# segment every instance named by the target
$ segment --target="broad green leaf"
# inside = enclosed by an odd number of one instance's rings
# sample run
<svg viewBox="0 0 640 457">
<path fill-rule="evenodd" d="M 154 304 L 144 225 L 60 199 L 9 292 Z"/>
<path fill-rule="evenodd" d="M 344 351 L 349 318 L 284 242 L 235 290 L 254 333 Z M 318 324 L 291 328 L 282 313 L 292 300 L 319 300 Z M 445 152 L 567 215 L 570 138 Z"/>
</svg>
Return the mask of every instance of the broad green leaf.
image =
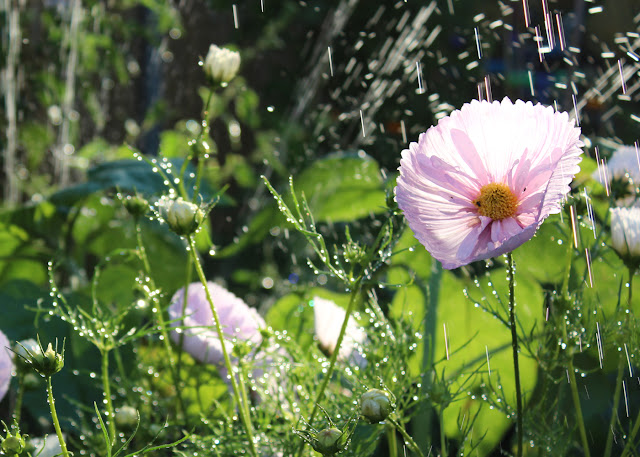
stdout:
<svg viewBox="0 0 640 457">
<path fill-rule="evenodd" d="M 304 193 L 316 220 L 320 222 L 342 222 L 351 221 L 374 214 L 383 213 L 386 207 L 384 185 L 378 163 L 367 155 L 355 153 L 340 153 L 316 161 L 308 168 L 294 178 L 295 189 L 298 194 Z"/>
</svg>

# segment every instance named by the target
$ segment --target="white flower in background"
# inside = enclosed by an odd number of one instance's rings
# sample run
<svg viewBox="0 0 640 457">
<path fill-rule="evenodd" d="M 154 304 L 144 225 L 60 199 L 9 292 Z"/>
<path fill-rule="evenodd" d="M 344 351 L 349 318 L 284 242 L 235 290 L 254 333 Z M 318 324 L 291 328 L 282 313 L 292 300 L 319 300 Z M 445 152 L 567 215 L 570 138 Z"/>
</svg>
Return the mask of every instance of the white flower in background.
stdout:
<svg viewBox="0 0 640 457">
<path fill-rule="evenodd" d="M 346 310 L 329 300 L 318 297 L 314 297 L 313 301 L 315 328 L 315 332 L 321 347 L 331 355 L 335 350 L 342 325 L 346 316 Z M 345 333 L 338 355 L 338 359 L 344 361 L 350 360 L 360 366 L 364 366 L 366 361 L 362 353 L 355 346 L 364 343 L 366 339 L 366 335 L 363 328 L 358 326 L 354 319 L 350 316 Z"/>
<path fill-rule="evenodd" d="M 55 434 L 50 434 L 43 438 L 32 438 L 29 442 L 35 449 L 31 454 L 38 457 L 53 457 L 62 453 L 61 445 L 60 444 L 58 438 Z"/>
<path fill-rule="evenodd" d="M 228 82 L 237 74 L 240 64 L 240 55 L 237 51 L 232 51 L 226 48 L 221 48 L 213 44 L 210 47 L 204 62 L 204 72 L 215 82 L 221 83 Z"/>
<path fill-rule="evenodd" d="M 9 341 L 5 334 L 0 331 L 0 399 L 1 401 L 8 391 L 12 375 L 13 366 L 11 354 L 8 348 L 10 347 Z"/>
<path fill-rule="evenodd" d="M 171 337 L 178 345 L 180 341 L 180 332 L 184 333 L 183 340 L 183 349 L 196 359 L 203 362 L 221 366 L 224 362 L 221 344 L 215 326 L 211 309 L 206 297 L 204 289 L 201 283 L 197 282 L 191 284 L 188 289 L 187 300 L 183 318 L 183 310 L 184 288 L 179 290 L 174 294 L 168 312 L 171 320 L 178 320 L 170 325 L 177 327 L 192 327 L 172 330 Z M 230 354 L 233 348 L 233 344 L 230 340 L 234 338 L 252 343 L 256 346 L 263 340 L 259 329 L 266 326 L 265 322 L 255 309 L 251 308 L 240 299 L 224 288 L 212 282 L 207 283 L 216 309 L 225 338 L 226 349 Z"/>
<path fill-rule="evenodd" d="M 623 183 L 624 189 L 613 188 L 614 195 L 623 194 L 622 198 L 616 200 L 617 204 L 627 206 L 633 204 L 636 199 L 636 188 L 640 183 L 640 151 L 636 150 L 635 146 L 621 146 L 612 155 L 606 164 L 605 168 L 600 167 L 591 175 L 594 179 L 600 182 L 604 185 L 611 185 L 614 180 Z"/>
<path fill-rule="evenodd" d="M 619 255 L 624 258 L 638 258 L 640 261 L 640 208 L 634 207 L 632 208 L 613 208 L 610 210 L 611 214 L 611 226 L 612 246 Z"/>
</svg>

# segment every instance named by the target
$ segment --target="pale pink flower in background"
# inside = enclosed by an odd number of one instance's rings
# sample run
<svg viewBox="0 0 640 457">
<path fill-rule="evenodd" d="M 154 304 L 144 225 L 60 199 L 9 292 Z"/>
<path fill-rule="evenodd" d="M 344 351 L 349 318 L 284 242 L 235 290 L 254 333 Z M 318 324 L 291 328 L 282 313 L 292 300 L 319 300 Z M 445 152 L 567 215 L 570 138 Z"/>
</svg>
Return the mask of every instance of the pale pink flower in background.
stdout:
<svg viewBox="0 0 640 457">
<path fill-rule="evenodd" d="M 313 300 L 315 332 L 321 347 L 331 355 L 335 350 L 342 325 L 346 316 L 346 310 L 330 300 L 324 299 L 316 296 Z M 364 366 L 366 361 L 363 355 L 357 347 L 366 341 L 366 334 L 363 328 L 357 325 L 356 321 L 351 317 L 349 317 L 345 334 L 340 348 L 338 354 L 338 360 L 345 361 L 351 361 L 355 363 L 359 366 Z"/>
<path fill-rule="evenodd" d="M 180 341 L 180 332 L 184 333 L 183 342 L 183 349 L 196 359 L 202 362 L 219 365 L 224 363 L 221 343 L 218 337 L 210 306 L 207 300 L 204 289 L 201 283 L 197 282 L 191 284 L 188 289 L 187 302 L 183 317 L 183 308 L 184 288 L 175 293 L 168 311 L 171 320 L 178 320 L 170 324 L 175 327 L 188 327 L 172 330 L 171 337 L 178 345 Z M 266 326 L 265 322 L 255 309 L 251 308 L 239 298 L 221 286 L 212 282 L 207 282 L 223 330 L 227 350 L 230 354 L 234 344 L 230 340 L 234 338 L 257 345 L 263 340 L 259 329 Z"/>
<path fill-rule="evenodd" d="M 420 135 L 418 143 L 412 143 L 403 151 L 395 193 L 396 199 L 417 239 L 448 270 L 479 260 L 491 258 L 511 251 L 531 238 L 545 218 L 560 211 L 563 199 L 570 190 L 570 183 L 578 171 L 582 153 L 579 129 L 565 112 L 555 112 L 553 108 L 518 100 L 514 104 L 506 97 L 502 102 L 472 101 Z"/>
<path fill-rule="evenodd" d="M 12 375 L 13 366 L 11 353 L 9 349 L 11 347 L 8 339 L 2 331 L 0 331 L 0 402 L 8 391 Z"/>
</svg>

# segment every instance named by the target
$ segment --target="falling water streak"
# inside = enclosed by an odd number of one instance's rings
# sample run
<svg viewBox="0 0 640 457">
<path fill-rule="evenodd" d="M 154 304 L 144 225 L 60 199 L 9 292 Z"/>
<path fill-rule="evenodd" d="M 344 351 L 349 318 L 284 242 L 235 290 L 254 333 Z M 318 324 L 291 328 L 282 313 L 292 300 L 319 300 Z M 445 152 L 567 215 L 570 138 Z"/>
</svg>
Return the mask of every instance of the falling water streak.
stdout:
<svg viewBox="0 0 640 457">
<path fill-rule="evenodd" d="M 450 357 L 449 352 L 449 348 L 447 332 L 446 325 L 447 324 L 443 323 L 444 334 L 444 338 L 446 355 L 447 360 L 449 360 Z"/>
<path fill-rule="evenodd" d="M 334 74 L 332 60 L 332 53 L 331 48 L 329 45 L 327 48 L 328 56 L 330 70 L 330 74 L 333 78 Z"/>
<path fill-rule="evenodd" d="M 580 115 L 579 108 L 577 102 L 576 95 L 574 94 L 572 94 L 572 99 L 574 107 L 574 111 L 576 123 L 579 128 L 580 125 Z"/>
<path fill-rule="evenodd" d="M 530 26 L 530 18 L 529 11 L 528 0 L 522 0 L 523 7 L 523 11 L 525 23 L 525 26 L 528 27 Z"/>
<path fill-rule="evenodd" d="M 591 226 L 594 235 L 594 239 L 597 239 L 595 217 L 592 204 L 591 203 L 591 199 L 588 194 L 586 186 L 583 190 L 583 193 L 587 210 L 587 217 Z"/>
<path fill-rule="evenodd" d="M 570 370 L 566 369 L 566 373 L 568 384 L 570 384 L 571 383 L 570 378 L 569 371 Z"/>
<path fill-rule="evenodd" d="M 237 12 L 237 8 L 236 4 L 234 4 L 232 5 L 234 24 L 234 28 L 237 29 L 239 28 Z"/>
<path fill-rule="evenodd" d="M 625 381 L 623 379 L 622 384 L 625 402 L 626 413 L 626 417 L 629 418 L 629 409 L 627 393 Z"/>
<path fill-rule="evenodd" d="M 486 97 L 487 101 L 491 102 L 493 101 L 492 96 L 491 86 L 490 77 L 489 75 L 486 75 L 484 79 L 485 90 L 486 92 Z"/>
<path fill-rule="evenodd" d="M 550 308 L 551 307 L 547 306 L 545 316 L 545 321 L 547 321 L 548 323 L 550 312 Z"/>
<path fill-rule="evenodd" d="M 543 60 L 542 40 L 542 38 L 540 35 L 538 26 L 535 26 L 534 31 L 535 29 L 535 35 L 534 40 L 536 43 L 538 51 L 539 57 L 539 61 L 542 62 Z"/>
<path fill-rule="evenodd" d="M 400 125 L 401 123 L 401 131 L 403 143 L 407 143 L 407 135 L 406 128 L 404 120 L 401 120 Z"/>
<path fill-rule="evenodd" d="M 594 149 L 596 162 L 598 170 L 599 176 L 599 180 L 601 184 L 604 184 L 602 167 L 599 155 L 599 150 L 598 146 L 595 146 Z"/>
<path fill-rule="evenodd" d="M 535 96 L 534 86 L 532 73 L 531 70 L 528 70 L 528 74 L 530 89 L 531 95 L 532 97 Z"/>
<path fill-rule="evenodd" d="M 618 63 L 618 67 L 620 75 L 622 92 L 625 94 L 627 93 L 627 88 L 624 74 L 623 65 L 622 61 L 619 58 Z"/>
<path fill-rule="evenodd" d="M 628 364 L 629 373 L 629 377 L 631 378 L 633 377 L 632 366 L 631 364 L 629 355 L 627 345 L 628 344 L 624 343 L 624 347 L 627 360 Z"/>
<path fill-rule="evenodd" d="M 602 370 L 603 366 L 603 362 L 604 356 L 602 345 L 601 335 L 599 323 L 597 321 L 596 324 L 597 329 L 596 334 L 596 338 L 597 342 L 598 354 L 600 367 Z"/>
<path fill-rule="evenodd" d="M 454 15 L 454 9 L 453 0 L 447 0 L 449 13 L 450 15 Z"/>
<path fill-rule="evenodd" d="M 58 144 L 54 149 L 55 164 L 54 169 L 60 185 L 67 186 L 69 179 L 69 150 L 66 149 L 70 146 L 71 127 L 70 121 L 75 95 L 76 68 L 78 59 L 79 31 L 78 31 L 82 18 L 84 12 L 81 4 L 81 0 L 75 0 L 70 4 L 71 12 L 70 24 L 68 36 L 69 50 L 65 72 L 65 88 L 62 105 L 62 124 L 61 124 Z"/>
<path fill-rule="evenodd" d="M 578 246 L 578 235 L 577 222 L 575 208 L 572 204 L 569 209 L 570 209 L 570 217 L 574 246 L 577 250 Z"/>
<path fill-rule="evenodd" d="M 264 12 L 264 0 L 260 0 L 261 10 L 261 12 L 265 13 Z"/>
<path fill-rule="evenodd" d="M 479 101 L 483 101 L 484 98 L 483 83 L 478 83 L 477 86 L 478 95 L 478 99 Z"/>
<path fill-rule="evenodd" d="M 637 162 L 639 170 L 640 172 L 640 146 L 638 141 L 636 140 L 634 143 L 636 155 Z"/>
<path fill-rule="evenodd" d="M 601 159 L 601 163 L 603 172 L 604 178 L 605 191 L 607 196 L 610 196 L 609 178 L 608 173 L 608 169 L 606 164 L 605 159 Z"/>
<path fill-rule="evenodd" d="M 583 352 L 582 342 L 581 339 L 581 335 L 579 335 L 579 344 L 580 352 Z"/>
<path fill-rule="evenodd" d="M 418 84 L 418 94 L 422 94 L 426 91 L 425 90 L 423 86 L 422 71 L 421 67 L 420 62 L 416 61 L 416 69 Z"/>
<path fill-rule="evenodd" d="M 590 400 L 590 396 L 586 385 L 584 385 L 586 396 L 588 400 Z"/>
<path fill-rule="evenodd" d="M 588 248 L 585 248 L 586 260 L 587 265 L 588 273 L 590 288 L 593 288 L 593 277 L 591 265 L 591 259 L 590 255 L 589 250 Z"/>
<path fill-rule="evenodd" d="M 7 139 L 6 148 L 4 152 L 4 198 L 7 203 L 12 204 L 18 203 L 19 194 L 16 180 L 15 165 L 17 150 L 17 108 L 16 99 L 18 91 L 16 81 L 16 69 L 20 51 L 21 37 L 19 20 L 20 16 L 19 2 L 12 8 L 13 0 L 5 0 L 3 8 L 6 13 L 8 36 L 8 48 L 6 64 L 2 79 L 4 90 L 7 125 L 6 133 Z"/>
<path fill-rule="evenodd" d="M 365 128 L 364 118 L 362 109 L 360 109 L 360 116 L 362 127 L 362 136 L 365 137 L 366 137 L 366 133 Z"/>
<path fill-rule="evenodd" d="M 488 347 L 489 346 L 485 345 L 486 356 L 487 360 L 487 364 L 489 377 L 491 376 L 490 357 L 489 359 Z"/>
<path fill-rule="evenodd" d="M 550 51 L 554 48 L 554 35 L 553 22 L 551 18 L 551 15 L 549 11 L 547 0 L 542 0 L 542 4 L 544 20 L 546 33 Z"/>
<path fill-rule="evenodd" d="M 558 33 L 559 43 L 561 51 L 565 50 L 566 43 L 565 38 L 563 24 L 562 20 L 561 13 L 557 13 L 555 14 Z"/>
<path fill-rule="evenodd" d="M 477 27 L 475 27 L 474 30 L 475 37 L 477 49 L 478 59 L 482 59 L 482 49 L 479 32 Z"/>
</svg>

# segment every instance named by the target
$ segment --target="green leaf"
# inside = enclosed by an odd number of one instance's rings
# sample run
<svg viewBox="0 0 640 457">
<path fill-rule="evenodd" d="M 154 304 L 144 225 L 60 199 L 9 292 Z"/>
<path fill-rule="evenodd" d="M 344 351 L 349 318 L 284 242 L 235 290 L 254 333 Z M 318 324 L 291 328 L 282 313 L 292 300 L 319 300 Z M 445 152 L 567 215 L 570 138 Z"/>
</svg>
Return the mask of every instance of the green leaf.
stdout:
<svg viewBox="0 0 640 457">
<path fill-rule="evenodd" d="M 360 218 L 384 212 L 386 205 L 384 186 L 378 162 L 362 153 L 339 153 L 316 161 L 293 180 L 297 191 L 305 194 L 316 221 L 321 222 L 344 222 L 353 221 Z"/>
</svg>

